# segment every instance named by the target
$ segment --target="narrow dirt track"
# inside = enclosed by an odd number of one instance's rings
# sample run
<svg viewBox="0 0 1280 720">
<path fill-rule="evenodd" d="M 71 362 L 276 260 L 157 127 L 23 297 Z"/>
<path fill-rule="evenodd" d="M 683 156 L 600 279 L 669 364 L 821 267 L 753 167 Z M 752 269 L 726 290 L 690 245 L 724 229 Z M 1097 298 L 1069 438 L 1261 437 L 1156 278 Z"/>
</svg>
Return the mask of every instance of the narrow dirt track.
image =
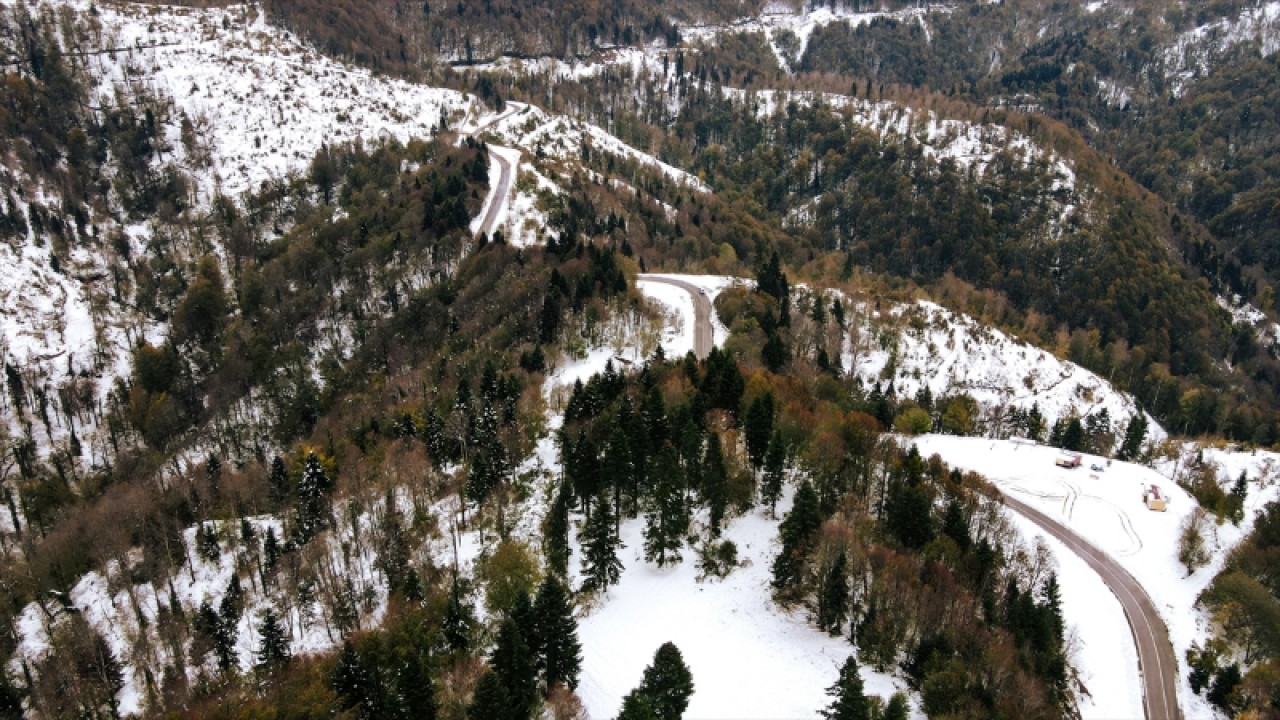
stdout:
<svg viewBox="0 0 1280 720">
<path fill-rule="evenodd" d="M 1147 720 L 1180 720 L 1182 716 L 1177 704 L 1177 661 L 1165 626 L 1150 598 L 1132 576 L 1120 565 L 1074 532 L 1024 502 L 1005 494 L 1004 499 L 1007 506 L 1030 520 L 1063 543 L 1095 570 L 1121 603 L 1135 640 L 1143 683 L 1144 707 Z"/>
<path fill-rule="evenodd" d="M 711 320 L 712 314 L 712 304 L 710 299 L 698 286 L 686 281 L 668 277 L 640 274 L 639 278 L 644 281 L 665 284 L 681 289 L 688 293 L 693 300 L 695 312 L 694 345 L 695 356 L 700 359 L 706 359 L 714 345 L 714 338 Z"/>
</svg>

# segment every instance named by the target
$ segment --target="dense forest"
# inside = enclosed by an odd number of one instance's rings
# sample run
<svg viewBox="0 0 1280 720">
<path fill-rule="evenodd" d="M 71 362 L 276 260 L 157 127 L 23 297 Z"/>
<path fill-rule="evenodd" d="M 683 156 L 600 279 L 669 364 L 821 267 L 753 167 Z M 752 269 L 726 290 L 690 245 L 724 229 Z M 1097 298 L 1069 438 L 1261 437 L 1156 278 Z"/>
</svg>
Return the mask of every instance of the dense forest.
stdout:
<svg viewBox="0 0 1280 720">
<path fill-rule="evenodd" d="M 858 665 L 899 676 L 930 718 L 1074 718 L 1076 677 L 1048 549 L 1023 545 L 992 486 L 910 446 L 914 433 L 1012 435 L 1129 460 L 1144 456 L 1145 418 L 1115 429 L 1097 419 L 1016 412 L 987 427 L 968 394 L 906 396 L 843 372 L 852 301 L 929 295 L 1093 370 L 1133 396 L 1173 434 L 1280 444 L 1280 364 L 1274 339 L 1220 309 L 1219 298 L 1277 313 L 1277 54 L 1221 28 L 1257 8 L 1248 1 L 1111 3 L 1096 8 L 1023 0 L 994 3 L 806 3 L 795 10 L 885 11 L 867 22 L 819 24 L 803 44 L 791 30 L 737 23 L 766 9 L 754 1 L 433 3 L 266 0 L 263 16 L 334 56 L 388 73 L 475 93 L 495 109 L 517 99 L 589 122 L 697 177 L 708 192 L 675 182 L 641 161 L 583 143 L 575 159 L 524 158 L 559 190 L 539 197 L 542 243 L 522 248 L 469 229 L 491 184 L 489 138 L 458 136 L 325 145 L 296 173 L 234 198 L 196 185 L 194 169 L 209 152 L 199 126 L 145 82 L 104 91 L 92 74 L 93 14 L 16 5 L 0 9 L 0 242 L 48 244 L 51 275 L 74 255 L 101 258 L 86 278 L 97 317 L 118 306 L 126 351 L 118 378 L 104 338 L 90 367 L 6 363 L 0 432 L 0 655 L 14 657 L 26 622 L 50 628 L 47 652 L 0 673 L 0 717 L 113 717 L 131 671 L 149 712 L 180 717 L 580 718 L 576 689 L 584 660 L 575 620 L 619 581 L 620 524 L 643 522 L 644 562 L 660 568 L 691 557 L 708 583 L 739 570 L 739 551 L 722 531 L 736 517 L 755 512 L 780 520 L 769 594 L 848 647 L 849 659 L 832 679 L 829 718 L 903 719 L 907 696 L 864 694 Z M 1230 715 L 1262 719 L 1276 715 L 1279 511 L 1270 504 L 1201 599 L 1221 633 L 1187 654 L 1193 689 Z M 664 356 L 654 342 L 660 320 L 635 288 L 636 273 L 661 268 L 753 276 L 756 285 L 722 292 L 715 308 L 730 337 L 706 359 Z M 655 644 L 653 660 L 621 705 L 623 718 L 680 718 L 697 683 L 675 644 Z M 1181 561 L 1198 568 L 1211 521 L 1240 523 L 1248 482 L 1224 491 L 1206 464 L 1193 463 L 1183 484 L 1204 509 L 1185 530 Z M 89 576 L 125 597 L 128 652 L 118 654 L 69 596 Z M 543 391 L 556 368 L 622 336 L 648 357 L 608 369 L 554 397 Z M 504 58 L 601 63 L 588 73 L 472 68 Z M 489 538 L 472 574 L 458 568 L 460 534 Z M 648 64 L 604 62 L 622 47 L 648 48 Z M 551 441 L 555 467 L 530 461 Z"/>
</svg>

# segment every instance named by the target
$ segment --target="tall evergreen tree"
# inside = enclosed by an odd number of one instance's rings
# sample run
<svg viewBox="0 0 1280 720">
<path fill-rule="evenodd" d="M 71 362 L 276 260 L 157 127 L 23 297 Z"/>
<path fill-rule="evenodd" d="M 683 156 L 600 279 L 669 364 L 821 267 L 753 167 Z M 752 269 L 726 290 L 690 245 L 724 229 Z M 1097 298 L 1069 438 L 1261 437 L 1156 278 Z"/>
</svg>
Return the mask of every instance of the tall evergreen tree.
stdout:
<svg viewBox="0 0 1280 720">
<path fill-rule="evenodd" d="M 762 501 L 768 505 L 770 517 L 776 515 L 776 503 L 781 496 L 785 470 L 785 450 L 780 432 L 776 430 L 772 433 L 765 455 L 764 468 L 764 477 L 761 490 Z"/>
<path fill-rule="evenodd" d="M 765 459 L 773 431 L 774 400 L 771 392 L 765 392 L 754 399 L 747 410 L 744 422 L 744 434 L 749 458 L 754 469 L 758 472 L 765 463 Z"/>
<path fill-rule="evenodd" d="M 870 720 L 871 716 L 869 703 L 864 693 L 863 684 L 856 661 L 851 654 L 841 668 L 838 680 L 827 690 L 827 694 L 833 698 L 832 702 L 822 713 L 827 720 Z"/>
<path fill-rule="evenodd" d="M 617 555 L 621 542 L 615 531 L 615 521 L 610 503 L 601 492 L 597 495 L 583 531 L 582 544 L 582 566 L 584 578 L 583 589 L 588 592 L 603 591 L 619 580 L 622 567 Z"/>
<path fill-rule="evenodd" d="M 511 715 L 512 702 L 504 683 L 496 671 L 490 669 L 482 675 L 473 694 L 472 702 L 467 709 L 467 720 L 528 720 Z"/>
<path fill-rule="evenodd" d="M 802 581 L 805 558 L 811 538 L 821 524 L 821 516 L 817 494 L 810 483 L 806 480 L 797 489 L 793 507 L 779 527 L 782 544 L 781 550 L 774 562 L 772 568 L 773 579 L 772 584 L 776 590 L 783 591 L 793 588 Z"/>
<path fill-rule="evenodd" d="M 944 511 L 942 526 L 942 532 L 953 539 L 962 552 L 967 552 L 972 542 L 969 527 L 964 515 L 964 511 L 957 499 L 951 498 Z"/>
<path fill-rule="evenodd" d="M 848 563 L 846 553 L 842 550 L 824 577 L 819 594 L 818 619 L 819 627 L 834 634 L 838 634 L 847 614 L 850 594 L 848 575 Z"/>
<path fill-rule="evenodd" d="M 582 661 L 580 644 L 577 633 L 577 622 L 573 615 L 573 608 L 568 589 L 562 580 L 553 574 L 549 574 L 540 585 L 534 605 L 534 611 L 537 634 L 541 640 L 541 659 L 540 666 L 543 676 L 544 687 L 549 690 L 558 684 L 576 689 Z"/>
<path fill-rule="evenodd" d="M 1143 412 L 1137 411 L 1129 420 L 1118 456 L 1119 460 L 1133 460 L 1141 454 L 1142 446 L 1148 430 L 1148 423 Z"/>
<path fill-rule="evenodd" d="M 537 702 L 536 670 L 533 657 L 518 624 L 514 618 L 508 617 L 500 625 L 494 648 L 489 659 L 490 665 L 501 681 L 506 693 L 508 708 L 506 717 L 514 719 L 530 719 Z"/>
<path fill-rule="evenodd" d="M 555 498 L 550 507 L 544 520 L 543 531 L 543 547 L 549 573 L 566 575 L 571 551 L 569 541 L 569 521 L 571 498 L 571 490 L 568 482 L 560 482 Z"/>
<path fill-rule="evenodd" d="M 397 680 L 402 709 L 402 717 L 412 720 L 435 720 L 438 713 L 438 704 L 435 687 L 426 662 L 412 653 L 405 661 Z"/>
<path fill-rule="evenodd" d="M 475 624 L 474 611 L 465 594 L 459 580 L 454 578 L 450 590 L 449 599 L 441 629 L 441 634 L 449 652 L 456 657 L 470 652 L 472 640 L 472 630 Z"/>
<path fill-rule="evenodd" d="M 268 609 L 263 612 L 258 629 L 260 637 L 260 642 L 257 654 L 257 668 L 262 672 L 269 674 L 288 664 L 291 658 L 290 640 L 287 636 L 286 632 L 274 610 Z"/>
<path fill-rule="evenodd" d="M 301 547 L 326 526 L 329 514 L 326 499 L 327 493 L 330 488 L 330 482 L 318 457 L 314 452 L 309 452 L 305 460 L 304 466 L 298 489 L 298 504 L 294 527 L 295 543 Z"/>
<path fill-rule="evenodd" d="M 669 563 L 677 563 L 681 561 L 680 549 L 684 541 L 684 535 L 688 528 L 688 512 L 685 504 L 682 473 L 675 448 L 667 441 L 659 452 L 656 464 L 656 477 L 644 530 L 644 549 L 646 562 L 656 562 L 660 568 Z"/>
<path fill-rule="evenodd" d="M 278 566 L 282 553 L 282 549 L 275 533 L 274 527 L 268 526 L 263 544 L 263 584 L 268 584 L 269 579 L 273 576 Z"/>
<path fill-rule="evenodd" d="M 651 712 L 654 720 L 678 720 L 682 718 L 694 689 L 692 676 L 678 648 L 672 642 L 665 642 L 656 652 L 652 664 L 645 669 L 641 682 L 624 701 L 624 708 L 631 704 L 631 717 L 651 717 L 645 712 Z"/>
<path fill-rule="evenodd" d="M 719 436 L 716 432 L 709 432 L 707 443 L 702 460 L 701 487 L 703 499 L 708 509 L 708 524 L 711 535 L 716 538 L 720 535 L 728 501 L 728 474 L 724 458 L 722 446 Z"/>
<path fill-rule="evenodd" d="M 342 708 L 360 708 L 363 716 L 367 716 L 369 702 L 374 693 L 374 680 L 362 656 L 349 639 L 344 641 L 342 650 L 332 672 L 330 683 L 339 698 Z"/>
</svg>

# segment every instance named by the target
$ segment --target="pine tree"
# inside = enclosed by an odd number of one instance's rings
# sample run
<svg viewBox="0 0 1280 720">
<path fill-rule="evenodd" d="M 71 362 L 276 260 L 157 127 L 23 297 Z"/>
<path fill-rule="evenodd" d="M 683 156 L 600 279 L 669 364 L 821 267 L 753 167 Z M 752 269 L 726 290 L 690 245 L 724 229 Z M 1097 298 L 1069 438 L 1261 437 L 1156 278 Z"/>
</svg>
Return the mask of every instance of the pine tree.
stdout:
<svg viewBox="0 0 1280 720">
<path fill-rule="evenodd" d="M 846 553 L 842 550 L 823 579 L 819 597 L 818 620 L 819 627 L 834 634 L 838 634 L 847 614 L 850 593 L 848 578 L 848 563 Z"/>
<path fill-rule="evenodd" d="M 580 644 L 577 633 L 577 625 L 567 587 L 559 577 L 549 573 L 539 588 L 534 606 L 537 634 L 541 641 L 543 682 L 548 691 L 557 684 L 576 689 L 582 661 Z"/>
<path fill-rule="evenodd" d="M 669 563 L 678 563 L 682 560 L 680 552 L 688 525 L 688 513 L 685 505 L 682 474 L 675 449 L 669 442 L 664 444 L 657 459 L 655 483 L 650 500 L 650 511 L 646 518 L 644 533 L 644 550 L 646 562 L 656 562 L 660 568 Z"/>
<path fill-rule="evenodd" d="M 426 663 L 420 658 L 412 655 L 405 659 L 404 666 L 397 679 L 401 704 L 401 717 L 413 720 L 436 720 L 438 709 L 435 688 Z"/>
<path fill-rule="evenodd" d="M 766 392 L 756 397 L 749 406 L 744 422 L 744 435 L 749 457 L 753 467 L 758 472 L 764 464 L 767 452 L 773 432 L 774 399 L 772 393 Z"/>
<path fill-rule="evenodd" d="M 330 482 L 318 457 L 313 451 L 307 455 L 298 489 L 298 505 L 294 528 L 296 545 L 300 546 L 305 544 L 326 526 L 328 515 L 328 510 L 325 500 L 330 486 Z"/>
<path fill-rule="evenodd" d="M 219 668 L 224 675 L 229 675 L 235 670 L 239 661 L 238 654 L 235 648 L 235 642 L 237 619 L 219 613 L 213 625 L 213 649 Z"/>
<path fill-rule="evenodd" d="M 702 497 L 708 508 L 708 524 L 711 536 L 716 538 L 720 535 L 728 500 L 728 474 L 725 464 L 721 442 L 718 434 L 710 431 L 702 462 Z"/>
<path fill-rule="evenodd" d="M 282 552 L 281 548 L 273 527 L 269 526 L 263 544 L 263 583 L 268 584 L 268 579 L 272 577 L 278 567 Z"/>
<path fill-rule="evenodd" d="M 797 489 L 793 507 L 779 527 L 783 547 L 772 565 L 773 576 L 772 585 L 776 590 L 783 591 L 796 587 L 802 580 L 805 557 L 811 537 L 820 525 L 822 520 L 817 495 L 810 483 L 806 480 Z"/>
<path fill-rule="evenodd" d="M 654 710 L 652 700 L 637 689 L 629 693 L 624 697 L 621 709 L 617 720 L 656 720 L 657 716 Z"/>
<path fill-rule="evenodd" d="M 1148 428 L 1148 424 L 1144 412 L 1136 411 L 1129 421 L 1126 427 L 1125 436 L 1117 458 L 1125 461 L 1136 459 L 1141 453 Z"/>
<path fill-rule="evenodd" d="M 274 610 L 268 609 L 263 612 L 259 625 L 260 644 L 257 655 L 257 666 L 260 671 L 269 674 L 288 663 L 291 658 L 290 642 Z"/>
<path fill-rule="evenodd" d="M 1034 441 L 1039 442 L 1044 438 L 1045 422 L 1037 403 L 1033 403 L 1032 408 L 1028 412 L 1025 423 L 1027 437 Z"/>
<path fill-rule="evenodd" d="M 944 511 L 942 526 L 942 532 L 953 539 L 962 552 L 967 552 L 972 542 L 968 524 L 964 516 L 963 509 L 957 499 L 952 498 L 948 503 Z"/>
<path fill-rule="evenodd" d="M 491 669 L 482 676 L 475 689 L 471 705 L 467 709 L 467 720 L 525 720 L 509 714 L 512 703 L 504 683 L 497 672 Z"/>
<path fill-rule="evenodd" d="M 466 600 L 459 580 L 455 578 L 452 583 L 445 616 L 442 621 L 441 634 L 450 653 L 456 657 L 468 653 L 471 648 L 471 639 L 472 629 L 475 625 L 474 612 L 470 604 Z"/>
<path fill-rule="evenodd" d="M 631 708 L 627 717 L 645 718 L 650 717 L 660 720 L 678 720 L 682 718 L 694 689 L 692 676 L 678 648 L 672 642 L 665 642 L 656 652 L 652 664 L 645 669 L 641 682 L 624 701 L 624 713 L 629 704 Z"/>
<path fill-rule="evenodd" d="M 369 701 L 373 693 L 373 679 L 361 655 L 349 640 L 344 640 L 343 647 L 330 679 L 330 683 L 341 702 L 341 708 L 350 708 L 361 707 L 367 715 Z"/>
<path fill-rule="evenodd" d="M 1246 472 L 1242 471 L 1232 487 L 1231 494 L 1239 499 L 1242 504 L 1247 499 L 1248 491 L 1248 480 Z"/>
<path fill-rule="evenodd" d="M 506 693 L 508 704 L 507 718 L 530 718 L 537 701 L 536 671 L 532 655 L 516 621 L 508 616 L 500 625 L 494 649 L 489 659 L 490 665 L 501 681 Z"/>
<path fill-rule="evenodd" d="M 615 422 L 612 426 L 603 450 L 601 469 L 611 488 L 615 528 L 616 533 L 622 516 L 621 497 L 623 488 L 631 488 L 634 466 L 630 444 L 619 423 Z"/>
<path fill-rule="evenodd" d="M 772 434 L 765 454 L 764 469 L 764 479 L 761 490 L 762 501 L 768 505 L 770 517 L 776 516 L 776 503 L 781 496 L 785 470 L 785 450 L 780 432 L 776 430 Z"/>
<path fill-rule="evenodd" d="M 221 482 L 222 474 L 222 462 L 216 455 L 210 454 L 206 459 L 204 471 L 211 490 L 216 496 Z"/>
<path fill-rule="evenodd" d="M 909 714 L 909 707 L 907 699 L 905 695 L 899 692 L 892 695 L 889 700 L 881 717 L 881 720 L 908 720 Z"/>
<path fill-rule="evenodd" d="M 828 720 L 870 720 L 870 706 L 864 693 L 862 681 L 855 658 L 851 654 L 841 668 L 837 682 L 827 689 L 827 694 L 834 699 L 822 714 Z"/>
<path fill-rule="evenodd" d="M 547 513 L 544 523 L 543 547 L 549 573 L 566 575 L 571 551 L 569 543 L 569 518 L 571 498 L 571 490 L 568 482 L 562 482 L 559 486 L 554 500 Z"/>
<path fill-rule="evenodd" d="M 197 555 L 207 562 L 216 562 L 220 556 L 220 547 L 218 538 L 216 532 L 210 524 L 202 521 L 198 527 L 196 532 L 197 548 Z"/>
<path fill-rule="evenodd" d="M 279 505 L 287 499 L 290 490 L 288 474 L 283 459 L 276 455 L 271 462 L 268 477 L 268 485 L 271 501 L 275 504 Z"/>
<path fill-rule="evenodd" d="M 615 532 L 615 521 L 610 504 L 601 492 L 597 495 L 583 531 L 582 544 L 583 557 L 582 562 L 584 579 L 583 590 L 587 592 L 603 591 L 619 580 L 622 566 L 616 553 L 622 544 Z"/>
</svg>

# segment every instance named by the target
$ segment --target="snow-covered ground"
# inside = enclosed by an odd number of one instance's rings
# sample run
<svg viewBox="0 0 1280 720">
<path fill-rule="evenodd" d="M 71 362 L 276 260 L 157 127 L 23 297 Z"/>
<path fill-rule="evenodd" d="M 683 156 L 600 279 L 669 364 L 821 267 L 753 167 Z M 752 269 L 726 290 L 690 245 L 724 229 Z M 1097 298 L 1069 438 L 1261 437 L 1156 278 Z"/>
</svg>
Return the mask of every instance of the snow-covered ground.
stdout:
<svg viewBox="0 0 1280 720">
<path fill-rule="evenodd" d="M 1123 565 L 1146 590 L 1167 625 L 1180 665 L 1179 703 L 1188 717 L 1213 717 L 1212 711 L 1201 697 L 1194 695 L 1185 681 L 1187 669 L 1182 659 L 1184 650 L 1208 637 L 1208 620 L 1195 601 L 1220 570 L 1228 551 L 1249 533 L 1257 509 L 1280 496 L 1280 457 L 1273 453 L 1247 453 L 1204 448 L 1204 458 L 1221 466 L 1219 480 L 1228 484 L 1244 469 L 1251 479 L 1242 525 L 1217 525 L 1210 540 L 1211 561 L 1188 576 L 1176 555 L 1183 521 L 1196 507 L 1196 502 L 1165 474 L 1185 473 L 1187 460 L 1162 463 L 1160 472 L 1146 467 L 1085 454 L 1081 468 L 1069 470 L 1054 466 L 1060 450 L 1025 442 L 931 435 L 913 439 L 924 456 L 938 454 L 951 465 L 981 473 L 1005 491 L 1067 525 Z M 1123 665 L 1127 658 L 1087 646 L 1081 648 L 1080 668 L 1099 678 L 1111 678 L 1128 671 Z M 1064 595 L 1068 618 L 1082 625 L 1097 615 L 1105 618 L 1113 598 L 1073 601 Z M 1154 484 L 1169 500 L 1167 512 L 1150 512 L 1142 502 L 1142 488 Z M 1106 468 L 1100 472 L 1089 469 L 1096 463 Z M 1200 451 L 1187 448 L 1188 457 Z M 1136 683 L 1131 690 L 1141 693 Z M 1098 703 L 1099 712 L 1108 711 Z"/>
<path fill-rule="evenodd" d="M 1253 328 L 1259 343 L 1264 347 L 1270 349 L 1280 344 L 1280 325 L 1272 321 L 1264 312 L 1238 296 L 1234 296 L 1229 299 L 1222 296 L 1216 296 L 1217 305 L 1230 314 L 1233 323 L 1246 325 Z"/>
<path fill-rule="evenodd" d="M 833 637 L 810 626 L 802 612 L 784 612 L 770 599 L 769 582 L 778 522 L 757 511 L 728 523 L 723 536 L 736 544 L 742 565 L 722 580 L 697 581 L 696 553 L 686 546 L 681 564 L 661 569 L 643 561 L 642 538 L 643 518 L 622 523 L 622 579 L 578 622 L 585 663 L 578 690 L 590 718 L 616 717 L 623 696 L 637 685 L 658 646 L 667 641 L 675 642 L 691 671 L 695 688 L 686 715 L 693 718 L 812 718 L 831 701 L 824 692 L 838 677 L 839 667 L 854 650 L 846 637 Z M 903 687 L 902 681 L 862 667 L 861 672 L 867 693 L 886 697 Z M 571 569 L 576 568 L 581 554 L 575 544 Z"/>
<path fill-rule="evenodd" d="M 584 147 L 590 147 L 593 151 L 613 154 L 625 160 L 633 160 L 659 172 L 670 180 L 704 192 L 708 188 L 696 177 L 628 145 L 598 126 L 565 116 L 553 115 L 535 106 L 526 106 L 526 110 L 501 118 L 484 129 L 506 144 L 521 148 L 540 157 L 548 156 L 562 160 L 579 160 Z"/>
</svg>

